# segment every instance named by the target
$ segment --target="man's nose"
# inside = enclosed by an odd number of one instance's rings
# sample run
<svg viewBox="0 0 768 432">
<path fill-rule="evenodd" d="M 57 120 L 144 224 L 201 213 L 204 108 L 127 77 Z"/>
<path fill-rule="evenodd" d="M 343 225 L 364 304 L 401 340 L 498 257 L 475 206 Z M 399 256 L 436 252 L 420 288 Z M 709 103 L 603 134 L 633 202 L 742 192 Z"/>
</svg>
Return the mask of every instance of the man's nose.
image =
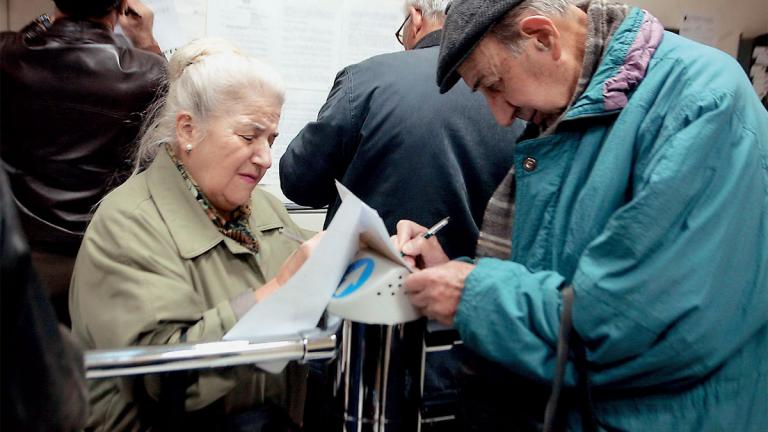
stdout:
<svg viewBox="0 0 768 432">
<path fill-rule="evenodd" d="M 486 99 L 497 123 L 503 127 L 510 126 L 514 120 L 514 115 L 515 111 L 514 107 L 507 102 L 501 95 L 486 95 Z"/>
</svg>

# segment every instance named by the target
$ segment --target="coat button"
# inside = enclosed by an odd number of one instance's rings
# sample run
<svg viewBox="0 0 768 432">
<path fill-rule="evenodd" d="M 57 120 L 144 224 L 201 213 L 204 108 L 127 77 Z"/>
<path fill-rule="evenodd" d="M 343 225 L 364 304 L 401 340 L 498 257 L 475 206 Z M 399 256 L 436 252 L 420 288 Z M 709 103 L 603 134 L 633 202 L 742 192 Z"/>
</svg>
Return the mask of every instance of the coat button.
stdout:
<svg viewBox="0 0 768 432">
<path fill-rule="evenodd" d="M 527 157 L 524 161 L 523 163 L 523 167 L 525 171 L 530 172 L 534 171 L 537 167 L 537 163 L 536 159 L 531 157 Z"/>
</svg>

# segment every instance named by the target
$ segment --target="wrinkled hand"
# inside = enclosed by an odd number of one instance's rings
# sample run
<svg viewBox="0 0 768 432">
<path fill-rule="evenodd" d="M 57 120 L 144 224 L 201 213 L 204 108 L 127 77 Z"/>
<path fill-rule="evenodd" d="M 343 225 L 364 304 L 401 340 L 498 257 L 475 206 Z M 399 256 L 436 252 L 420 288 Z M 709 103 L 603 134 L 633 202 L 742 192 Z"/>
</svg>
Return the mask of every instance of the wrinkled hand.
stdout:
<svg viewBox="0 0 768 432">
<path fill-rule="evenodd" d="M 408 220 L 400 220 L 397 225 L 397 234 L 391 238 L 394 244 L 396 249 L 401 251 L 405 254 L 404 260 L 413 266 L 420 269 L 427 268 L 446 263 L 450 260 L 443 250 L 439 242 L 435 236 L 428 239 L 422 237 L 428 228 Z"/>
<path fill-rule="evenodd" d="M 275 278 L 272 279 L 255 291 L 256 301 L 260 301 L 273 293 L 289 280 L 309 258 L 324 235 L 326 231 L 320 231 L 311 238 L 303 243 L 288 257 L 279 270 Z"/>
<path fill-rule="evenodd" d="M 475 265 L 457 261 L 450 261 L 446 263 L 416 272 L 406 277 L 404 284 L 405 291 L 413 305 L 424 315 L 446 325 L 452 326 L 464 286 L 466 278 L 475 267 Z"/>
<path fill-rule="evenodd" d="M 134 47 L 159 54 L 162 53 L 152 33 L 154 17 L 153 11 L 139 0 L 127 0 L 126 5 L 126 12 L 119 14 L 119 23 L 126 37 L 130 40 Z"/>
</svg>

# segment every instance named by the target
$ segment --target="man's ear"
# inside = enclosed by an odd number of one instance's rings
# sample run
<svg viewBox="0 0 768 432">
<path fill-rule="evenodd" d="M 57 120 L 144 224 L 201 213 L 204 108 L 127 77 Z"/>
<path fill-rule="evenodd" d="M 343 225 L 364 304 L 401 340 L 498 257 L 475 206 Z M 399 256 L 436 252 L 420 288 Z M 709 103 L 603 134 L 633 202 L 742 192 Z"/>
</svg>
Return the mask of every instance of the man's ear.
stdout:
<svg viewBox="0 0 768 432">
<path fill-rule="evenodd" d="M 188 145 L 195 146 L 195 125 L 193 117 L 187 112 L 182 111 L 177 114 L 176 119 L 176 126 L 177 150 L 178 154 L 183 154 L 182 150 L 186 149 Z"/>
<path fill-rule="evenodd" d="M 411 35 L 415 36 L 420 30 L 424 24 L 422 11 L 410 5 L 409 10 L 410 19 L 408 24 L 411 25 L 412 29 Z"/>
<path fill-rule="evenodd" d="M 530 41 L 538 51 L 551 52 L 556 61 L 561 55 L 560 33 L 555 24 L 551 19 L 540 15 L 534 15 L 521 19 L 519 28 L 522 34 L 531 39 Z"/>
</svg>

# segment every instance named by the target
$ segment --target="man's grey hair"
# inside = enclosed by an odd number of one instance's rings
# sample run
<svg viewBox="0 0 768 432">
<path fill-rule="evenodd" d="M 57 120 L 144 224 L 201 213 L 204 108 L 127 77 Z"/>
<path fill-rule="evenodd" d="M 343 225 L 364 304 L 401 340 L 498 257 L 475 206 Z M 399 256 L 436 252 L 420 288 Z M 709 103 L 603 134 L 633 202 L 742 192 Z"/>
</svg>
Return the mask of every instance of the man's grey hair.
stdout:
<svg viewBox="0 0 768 432">
<path fill-rule="evenodd" d="M 422 14 L 429 19 L 439 19 L 441 20 L 445 18 L 445 10 L 447 6 L 452 0 L 406 0 L 405 2 L 404 9 L 407 14 L 410 7 L 421 10 Z"/>
<path fill-rule="evenodd" d="M 519 55 L 523 51 L 522 44 L 524 40 L 520 31 L 519 24 L 523 17 L 527 16 L 531 13 L 548 17 L 564 16 L 568 13 L 570 6 L 580 2 L 582 0 L 525 0 L 511 10 L 497 23 L 489 30 L 489 34 L 493 35 L 508 46 L 508 47 L 515 55 Z"/>
</svg>

